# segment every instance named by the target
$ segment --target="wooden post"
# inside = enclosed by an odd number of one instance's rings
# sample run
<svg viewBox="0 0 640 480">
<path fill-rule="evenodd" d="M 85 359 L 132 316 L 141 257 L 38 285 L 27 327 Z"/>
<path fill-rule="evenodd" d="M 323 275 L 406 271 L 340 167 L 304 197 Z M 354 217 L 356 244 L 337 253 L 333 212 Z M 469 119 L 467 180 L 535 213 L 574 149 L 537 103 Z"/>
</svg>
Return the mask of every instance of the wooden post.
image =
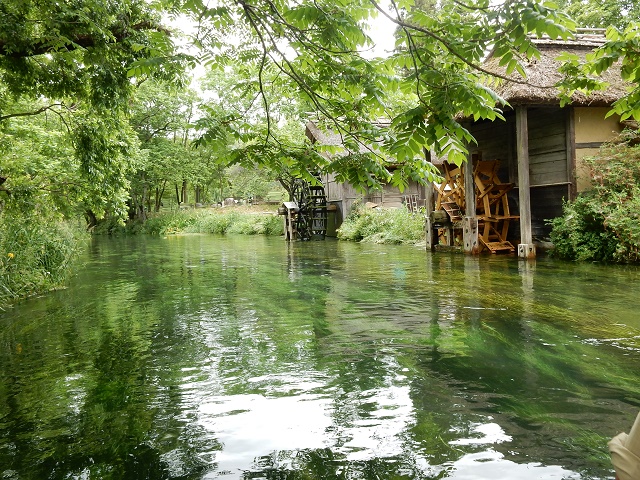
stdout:
<svg viewBox="0 0 640 480">
<path fill-rule="evenodd" d="M 566 130 L 565 128 L 566 140 L 567 168 L 567 180 L 569 184 L 568 189 L 568 200 L 573 201 L 577 195 L 576 161 L 575 134 L 575 117 L 573 107 L 568 107 L 566 115 Z"/>
<path fill-rule="evenodd" d="M 425 216 L 425 227 L 426 249 L 427 251 L 431 251 L 435 250 L 436 243 L 434 237 L 434 231 L 433 224 L 430 213 Z"/>
<path fill-rule="evenodd" d="M 425 208 L 426 222 L 425 220 L 426 228 L 426 250 L 434 250 L 437 242 L 436 241 L 435 233 L 433 228 L 432 213 L 434 211 L 435 197 L 435 190 L 433 182 L 429 181 L 425 186 Z M 432 156 L 430 150 L 424 148 L 425 159 L 431 163 Z"/>
<path fill-rule="evenodd" d="M 521 240 L 518 246 L 518 256 L 522 258 L 535 258 L 535 247 L 533 244 L 531 222 L 530 182 L 529 173 L 529 161 L 528 130 L 527 107 L 519 106 L 516 109 L 516 131 L 518 170 L 518 177 L 520 228 Z"/>
<path fill-rule="evenodd" d="M 472 157 L 469 156 L 463 166 L 465 189 L 465 215 L 463 229 L 464 252 L 471 254 L 479 254 L 478 228 L 478 223 L 476 213 L 475 185 L 473 175 L 473 164 Z"/>
</svg>

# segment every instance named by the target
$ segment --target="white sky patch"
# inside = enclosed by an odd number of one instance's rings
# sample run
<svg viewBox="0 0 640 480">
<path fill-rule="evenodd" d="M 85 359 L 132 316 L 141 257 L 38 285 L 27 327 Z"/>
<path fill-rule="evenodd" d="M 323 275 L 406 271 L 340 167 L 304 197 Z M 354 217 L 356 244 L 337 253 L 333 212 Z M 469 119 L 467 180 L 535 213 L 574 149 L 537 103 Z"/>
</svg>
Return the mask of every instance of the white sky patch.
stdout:
<svg viewBox="0 0 640 480">
<path fill-rule="evenodd" d="M 519 464 L 505 459 L 501 453 L 491 450 L 483 452 L 468 454 L 453 463 L 454 470 L 447 475 L 448 480 L 478 480 L 482 479 L 501 480 L 582 480 L 581 474 L 567 470 L 560 466 L 551 465 L 547 466 L 536 463 L 529 463 Z"/>
<path fill-rule="evenodd" d="M 496 423 L 488 423 L 484 424 L 477 424 L 472 427 L 471 431 L 479 435 L 478 437 L 468 438 L 462 438 L 448 442 L 453 445 L 464 445 L 487 444 L 493 444 L 512 441 L 512 437 L 506 434 L 502 428 Z"/>
<path fill-rule="evenodd" d="M 369 20 L 369 27 L 366 31 L 375 43 L 373 50 L 364 52 L 364 57 L 388 57 L 395 47 L 395 39 L 394 34 L 397 26 L 382 14 L 378 12 L 377 18 Z M 389 12 L 389 2 L 386 0 L 380 2 L 381 9 Z"/>
</svg>

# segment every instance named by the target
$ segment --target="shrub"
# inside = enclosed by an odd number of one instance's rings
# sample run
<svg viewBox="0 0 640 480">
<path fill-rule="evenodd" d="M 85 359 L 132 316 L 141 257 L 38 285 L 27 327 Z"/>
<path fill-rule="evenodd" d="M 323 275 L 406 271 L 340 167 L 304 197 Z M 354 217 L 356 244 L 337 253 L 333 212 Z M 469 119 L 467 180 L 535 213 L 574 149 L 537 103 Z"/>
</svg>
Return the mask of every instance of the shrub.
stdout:
<svg viewBox="0 0 640 480">
<path fill-rule="evenodd" d="M 627 132 L 617 143 L 604 146 L 598 155 L 584 160 L 590 170 L 593 186 L 590 190 L 579 195 L 575 201 L 565 203 L 562 216 L 551 221 L 552 228 L 551 239 L 555 246 L 554 255 L 565 259 L 628 263 L 640 261 L 640 147 L 637 143 L 637 134 Z"/>
<path fill-rule="evenodd" d="M 551 239 L 554 245 L 553 255 L 563 259 L 585 261 L 592 260 L 611 261 L 616 250 L 616 236 L 605 228 L 603 211 L 599 207 L 599 201 L 591 195 L 580 195 L 574 202 L 566 202 L 563 207 L 563 216 L 552 220 Z"/>
<path fill-rule="evenodd" d="M 240 221 L 240 215 L 234 211 L 227 213 L 210 213 L 198 215 L 193 224 L 188 227 L 185 231 L 192 233 L 226 234 L 231 226 L 239 221 Z"/>
<path fill-rule="evenodd" d="M 424 216 L 411 213 L 405 208 L 393 209 L 371 209 L 360 205 L 356 205 L 338 230 L 338 239 L 387 244 L 414 244 L 424 239 Z"/>
<path fill-rule="evenodd" d="M 74 259 L 80 250 L 82 244 L 88 237 L 79 224 L 75 225 L 57 218 L 48 218 L 46 214 L 21 212 L 15 214 L 4 212 L 0 216 L 0 309 L 11 301 L 47 291 L 60 286 L 67 280 Z"/>
</svg>

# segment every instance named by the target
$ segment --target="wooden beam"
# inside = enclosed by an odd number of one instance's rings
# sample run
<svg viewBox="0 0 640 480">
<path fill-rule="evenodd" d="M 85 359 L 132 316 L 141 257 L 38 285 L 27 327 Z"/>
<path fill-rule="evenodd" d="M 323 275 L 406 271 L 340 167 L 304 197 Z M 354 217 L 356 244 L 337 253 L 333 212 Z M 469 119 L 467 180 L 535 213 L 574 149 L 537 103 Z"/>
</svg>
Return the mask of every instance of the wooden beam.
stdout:
<svg viewBox="0 0 640 480">
<path fill-rule="evenodd" d="M 473 174 L 473 164 L 472 157 L 470 154 L 463 166 L 465 189 L 465 214 L 463 232 L 464 249 L 465 253 L 474 254 L 479 253 L 478 224 L 476 213 L 476 207 L 475 186 Z"/>
<path fill-rule="evenodd" d="M 575 126 L 574 109 L 570 106 L 567 110 L 566 119 L 566 143 L 567 165 L 567 179 L 569 183 L 568 194 L 568 200 L 573 201 L 576 197 L 577 193 L 576 160 Z"/>
<path fill-rule="evenodd" d="M 434 209 L 435 201 L 435 190 L 433 182 L 429 181 L 424 187 L 425 209 L 426 214 L 429 216 Z M 424 148 L 425 159 L 429 162 L 432 162 L 433 157 L 434 157 L 429 149 Z"/>
<path fill-rule="evenodd" d="M 473 174 L 473 162 L 471 156 L 469 156 L 463 165 L 465 196 L 465 217 L 476 217 L 476 209 L 475 186 Z"/>
<path fill-rule="evenodd" d="M 529 167 L 528 119 L 526 106 L 518 106 L 516 109 L 516 146 L 518 165 L 518 178 L 520 229 L 521 240 L 518 246 L 518 256 L 525 258 L 531 258 L 535 257 L 535 248 L 533 244 L 531 222 L 531 207 L 530 190 Z"/>
</svg>

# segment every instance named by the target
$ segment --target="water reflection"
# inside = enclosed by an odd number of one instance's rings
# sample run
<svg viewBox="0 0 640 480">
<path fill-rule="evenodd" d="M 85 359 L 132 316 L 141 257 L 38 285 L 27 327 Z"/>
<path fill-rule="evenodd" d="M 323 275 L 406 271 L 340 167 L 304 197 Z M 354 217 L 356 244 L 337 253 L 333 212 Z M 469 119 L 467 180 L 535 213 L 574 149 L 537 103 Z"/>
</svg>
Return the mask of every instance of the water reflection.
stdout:
<svg viewBox="0 0 640 480">
<path fill-rule="evenodd" d="M 612 477 L 605 443 L 613 434 L 628 428 L 639 407 L 638 326 L 637 269 L 564 264 L 544 259 L 527 263 L 504 257 L 477 258 L 445 254 L 428 255 L 413 248 L 338 243 L 331 241 L 287 244 L 279 239 L 195 236 L 162 238 L 98 239 L 87 255 L 87 265 L 68 289 L 26 302 L 3 314 L 0 335 L 0 476 L 4 478 L 243 478 L 550 479 L 603 479 Z M 607 302 L 600 301 L 604 285 L 608 285 Z"/>
</svg>

